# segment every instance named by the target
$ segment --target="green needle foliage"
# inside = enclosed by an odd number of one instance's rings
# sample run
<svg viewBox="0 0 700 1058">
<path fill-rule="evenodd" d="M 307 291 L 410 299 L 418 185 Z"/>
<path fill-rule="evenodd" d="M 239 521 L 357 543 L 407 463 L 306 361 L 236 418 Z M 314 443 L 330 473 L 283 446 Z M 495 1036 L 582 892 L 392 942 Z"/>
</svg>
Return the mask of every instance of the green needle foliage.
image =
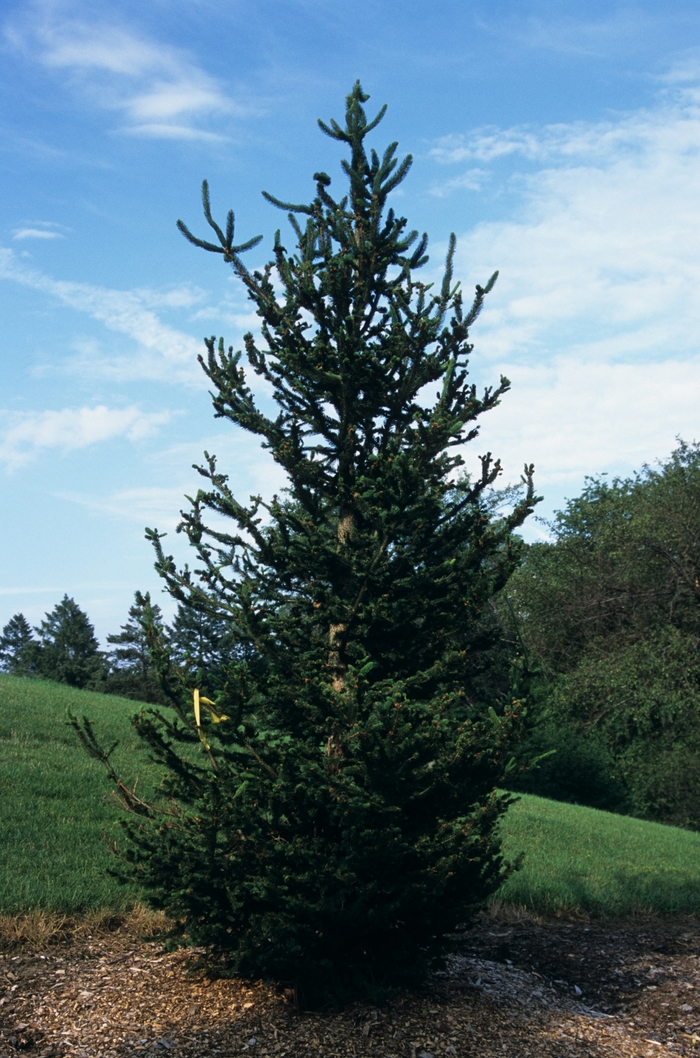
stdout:
<svg viewBox="0 0 700 1058">
<path fill-rule="evenodd" d="M 44 678 L 79 688 L 84 688 L 98 683 L 104 672 L 104 663 L 94 629 L 87 615 L 71 597 L 65 596 L 48 614 L 37 630 L 40 642 L 35 653 L 30 646 L 28 653 L 30 660 L 34 655 L 34 673 Z"/>
<path fill-rule="evenodd" d="M 14 615 L 3 629 L 0 638 L 0 668 L 5 672 L 17 675 L 24 675 L 32 671 L 33 663 L 36 659 L 36 652 L 38 644 L 34 637 L 33 630 L 22 613 Z"/>
<path fill-rule="evenodd" d="M 127 620 L 118 633 L 106 636 L 111 648 L 105 657 L 109 667 L 104 678 L 94 689 L 143 702 L 163 704 L 167 701 L 163 695 L 150 654 L 148 637 L 144 628 L 144 620 L 147 612 L 151 621 L 161 621 L 160 607 L 151 603 L 149 592 L 144 597 L 136 591 L 134 604 L 130 607 Z"/>
<path fill-rule="evenodd" d="M 397 162 L 394 143 L 379 157 L 365 142 L 385 112 L 368 122 L 363 106 L 367 98 L 358 82 L 348 97 L 345 126 L 319 124 L 325 133 L 349 148 L 347 196 L 334 199 L 327 174 L 315 173 L 316 195 L 309 206 L 267 200 L 288 212 L 297 247 L 289 252 L 276 232 L 273 260 L 260 271 L 247 271 L 239 255 L 256 240 L 235 246 L 233 213 L 224 232 L 212 218 L 206 183 L 202 203 L 219 245 L 201 240 L 179 223 L 190 242 L 221 254 L 244 285 L 260 317 L 261 340 L 244 336 L 250 376 L 236 353 L 211 339 L 202 365 L 212 384 L 215 413 L 258 437 L 288 475 L 288 490 L 268 501 L 239 502 L 212 455 L 199 470 L 206 482 L 179 525 L 197 554 L 197 570 L 179 570 L 153 530 L 158 569 L 174 599 L 226 620 L 242 647 L 232 655 L 210 705 L 202 704 L 199 727 L 193 717 L 191 684 L 169 664 L 167 647 L 155 624 L 151 641 L 175 712 L 143 715 L 137 725 L 156 759 L 168 767 L 167 802 L 142 812 L 130 829 L 132 871 L 157 904 L 178 920 L 188 940 L 222 956 L 233 973 L 292 985 L 305 1006 L 382 993 L 418 982 L 447 949 L 449 933 L 498 888 L 506 873 L 495 828 L 509 801 L 496 792 L 523 703 L 475 693 L 484 607 L 506 582 L 519 558 L 519 542 L 513 534 L 535 504 L 529 467 L 523 497 L 506 518 L 489 514 L 488 494 L 501 466 L 487 454 L 478 480 L 454 479 L 461 445 L 477 436 L 477 418 L 494 407 L 510 385 L 506 379 L 480 395 L 467 379 L 469 332 L 495 275 L 466 309 L 452 274 L 455 239 L 451 237 L 443 281 L 436 290 L 413 275 L 427 260 L 426 243 L 386 206 L 389 195 L 407 175 L 412 159 Z M 255 374 L 271 387 L 279 412 L 271 418 L 260 409 L 248 380 Z"/>
</svg>

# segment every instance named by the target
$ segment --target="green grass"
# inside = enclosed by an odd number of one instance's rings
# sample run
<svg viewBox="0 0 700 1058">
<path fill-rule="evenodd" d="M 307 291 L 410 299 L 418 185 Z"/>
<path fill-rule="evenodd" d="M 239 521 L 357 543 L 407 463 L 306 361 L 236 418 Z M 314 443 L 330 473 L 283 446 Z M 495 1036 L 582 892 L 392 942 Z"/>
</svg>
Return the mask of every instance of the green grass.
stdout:
<svg viewBox="0 0 700 1058">
<path fill-rule="evenodd" d="M 129 783 L 138 775 L 141 788 L 152 788 L 158 777 L 155 767 L 149 764 L 128 720 L 140 705 L 123 699 L 85 692 L 50 683 L 0 676 L 0 914 L 39 910 L 71 914 L 108 909 L 125 910 L 136 902 L 140 894 L 122 887 L 105 873 L 113 860 L 102 834 L 118 837 L 119 810 L 110 798 L 110 785 L 101 766 L 89 758 L 66 722 L 66 710 L 93 718 L 102 741 L 120 740 L 113 759 L 118 770 Z M 524 795 L 510 810 L 501 827 L 507 859 L 525 853 L 523 868 L 511 876 L 500 895 L 505 902 L 524 906 L 539 913 L 564 911 L 614 915 L 646 910 L 662 913 L 694 913 L 700 911 L 700 834 Z"/>
<path fill-rule="evenodd" d="M 664 914 L 693 913 L 700 911 L 700 833 L 573 805 L 565 804 L 527 795 L 512 806 L 501 827 L 506 858 L 513 861 L 521 851 L 524 855 L 523 867 L 509 878 L 500 894 L 505 902 L 524 906 L 538 913 L 581 912 L 605 915 L 622 915 L 646 910 Z"/>
<path fill-rule="evenodd" d="M 113 839 L 119 836 L 119 810 L 110 797 L 110 786 L 103 767 L 89 757 L 66 721 L 66 711 L 95 720 L 99 736 L 105 743 L 121 742 L 112 759 L 117 769 L 129 783 L 139 776 L 139 785 L 153 786 L 156 768 L 148 762 L 128 719 L 140 708 L 138 702 L 77 690 L 53 683 L 0 676 L 0 913 L 10 913 L 36 909 L 70 914 L 107 908 L 125 909 L 133 905 L 138 896 L 105 873 L 114 860 L 103 834 Z"/>
</svg>

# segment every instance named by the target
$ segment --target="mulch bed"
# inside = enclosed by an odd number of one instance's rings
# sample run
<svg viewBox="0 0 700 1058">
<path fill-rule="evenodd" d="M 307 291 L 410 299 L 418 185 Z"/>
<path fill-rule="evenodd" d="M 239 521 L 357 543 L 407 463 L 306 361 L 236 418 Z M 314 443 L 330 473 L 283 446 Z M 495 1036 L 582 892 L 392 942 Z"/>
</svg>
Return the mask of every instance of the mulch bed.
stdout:
<svg viewBox="0 0 700 1058">
<path fill-rule="evenodd" d="M 700 1055 L 700 920 L 647 918 L 606 924 L 596 921 L 545 921 L 506 915 L 485 917 L 461 940 L 462 954 L 454 957 L 446 974 L 436 976 L 421 992 L 404 995 L 379 1009 L 360 1004 L 341 1012 L 318 1014 L 298 1013 L 288 998 L 265 986 L 207 977 L 204 972 L 187 970 L 188 952 L 166 953 L 158 942 L 140 940 L 124 928 L 49 946 L 15 948 L 0 954 L 0 1054 L 5 1058 L 108 1058 L 131 1055 L 189 1058 L 235 1055 L 319 1056 L 325 1058 L 366 1055 L 402 1058 L 468 1058 L 562 1058 L 572 1056 Z"/>
</svg>

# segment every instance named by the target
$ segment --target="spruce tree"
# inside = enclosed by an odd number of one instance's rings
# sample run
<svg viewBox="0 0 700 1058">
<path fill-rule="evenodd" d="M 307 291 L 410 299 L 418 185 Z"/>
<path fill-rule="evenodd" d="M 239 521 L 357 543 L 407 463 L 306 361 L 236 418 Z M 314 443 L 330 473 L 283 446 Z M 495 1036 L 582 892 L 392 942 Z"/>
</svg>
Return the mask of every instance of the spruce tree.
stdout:
<svg viewBox="0 0 700 1058">
<path fill-rule="evenodd" d="M 251 273 L 240 258 L 259 238 L 235 246 L 233 212 L 222 229 L 212 217 L 207 183 L 203 185 L 204 214 L 218 241 L 201 240 L 179 221 L 186 238 L 230 263 L 260 317 L 260 337 L 244 336 L 249 375 L 238 353 L 211 338 L 201 362 L 212 387 L 214 411 L 259 439 L 288 476 L 282 495 L 241 503 L 211 454 L 198 469 L 205 482 L 180 524 L 197 556 L 197 569 L 179 570 L 152 529 L 158 569 L 174 599 L 225 621 L 247 655 L 233 660 L 207 704 L 189 680 L 173 672 L 161 631 L 154 626 L 150 639 L 174 713 L 145 713 L 136 723 L 152 753 L 168 770 L 168 802 L 148 807 L 135 800 L 129 857 L 133 874 L 191 942 L 222 956 L 233 973 L 291 984 L 307 1006 L 417 983 L 448 948 L 447 936 L 498 888 L 505 874 L 496 827 L 509 801 L 497 791 L 522 703 L 470 694 L 475 671 L 485 686 L 478 658 L 484 607 L 506 582 L 517 561 L 520 539 L 512 535 L 535 503 L 529 467 L 525 493 L 507 518 L 491 517 L 487 496 L 502 467 L 487 454 L 476 477 L 456 479 L 463 445 L 477 437 L 477 418 L 496 406 L 509 385 L 507 378 L 480 394 L 468 380 L 469 330 L 496 278 L 495 274 L 466 308 L 453 274 L 454 236 L 450 240 L 444 276 L 438 288 L 415 277 L 427 259 L 427 237 L 410 232 L 386 201 L 410 170 L 411 157 L 398 162 L 394 143 L 380 156 L 365 143 L 386 109 L 369 122 L 364 109 L 367 98 L 358 82 L 347 99 L 345 125 L 319 123 L 323 132 L 348 148 L 348 194 L 334 199 L 328 174 L 315 173 L 316 193 L 310 204 L 288 204 L 264 192 L 269 202 L 287 212 L 297 248 L 289 251 L 277 231 L 272 262 Z M 255 373 L 272 389 L 279 412 L 272 418 L 261 411 L 248 381 Z"/>
<path fill-rule="evenodd" d="M 107 642 L 113 648 L 107 652 L 105 659 L 109 667 L 101 690 L 140 701 L 162 704 L 166 703 L 150 653 L 144 622 L 147 613 L 152 621 L 162 625 L 162 613 L 158 604 L 152 604 L 149 592 L 144 595 L 136 591 L 134 604 L 130 607 L 127 620 L 118 633 L 107 635 Z"/>
<path fill-rule="evenodd" d="M 228 669 L 238 660 L 242 660 L 247 651 L 238 641 L 229 621 L 223 615 L 180 603 L 170 629 L 170 638 L 172 663 L 185 674 L 190 686 L 197 686 L 204 695 L 215 694 L 225 681 Z"/>
<path fill-rule="evenodd" d="M 74 600 L 65 595 L 62 599 L 46 617 L 37 630 L 40 642 L 37 657 L 37 673 L 44 678 L 82 688 L 99 681 L 104 671 L 104 664 L 94 629 L 87 616 Z"/>
<path fill-rule="evenodd" d="M 0 639 L 0 670 L 16 675 L 29 675 L 33 673 L 36 663 L 36 650 L 38 646 L 31 627 L 22 613 L 15 614 L 3 629 Z"/>
</svg>

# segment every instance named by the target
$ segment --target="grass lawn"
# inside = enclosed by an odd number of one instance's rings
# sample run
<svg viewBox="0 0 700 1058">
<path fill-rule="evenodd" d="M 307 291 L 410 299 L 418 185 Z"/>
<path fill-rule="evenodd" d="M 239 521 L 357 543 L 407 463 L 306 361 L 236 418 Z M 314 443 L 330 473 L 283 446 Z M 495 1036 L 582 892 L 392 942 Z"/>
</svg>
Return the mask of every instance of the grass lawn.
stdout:
<svg viewBox="0 0 700 1058">
<path fill-rule="evenodd" d="M 503 900 L 542 913 L 566 911 L 613 915 L 649 910 L 661 913 L 695 913 L 700 911 L 700 833 L 689 831 L 584 807 L 565 804 L 527 795 L 512 806 L 501 827 L 506 859 L 513 861 L 520 852 L 524 853 L 523 867 L 509 878 L 500 894 Z"/>
<path fill-rule="evenodd" d="M 103 835 L 119 837 L 119 811 L 110 796 L 110 785 L 100 765 L 88 757 L 66 721 L 66 710 L 95 720 L 97 733 L 104 742 L 120 741 L 113 758 L 117 769 L 129 783 L 138 776 L 141 788 L 150 789 L 158 781 L 157 769 L 149 763 L 128 721 L 140 704 L 123 699 L 75 690 L 61 685 L 0 675 L 0 914 L 39 910 L 69 914 L 106 909 L 125 909 L 133 905 L 140 894 L 123 888 L 105 872 L 113 860 Z M 511 808 L 501 827 L 508 860 L 524 852 L 524 867 L 510 877 L 500 895 L 503 900 L 538 912 L 577 911 L 614 915 L 640 910 L 671 913 L 700 911 L 700 834 L 529 796 L 524 796 Z"/>
<path fill-rule="evenodd" d="M 95 720 L 97 733 L 107 745 L 118 739 L 120 744 L 112 759 L 127 782 L 139 777 L 139 786 L 154 784 L 156 768 L 147 761 L 128 719 L 139 709 L 139 703 L 115 697 L 87 692 L 44 681 L 21 679 L 4 675 L 0 677 L 0 913 L 10 913 L 35 909 L 71 913 L 108 908 L 123 909 L 133 905 L 138 894 L 123 887 L 105 873 L 114 860 L 102 833 L 113 838 L 120 836 L 117 821 L 120 813 L 110 796 L 110 785 L 101 764 L 89 758 L 66 719 L 66 711 Z"/>
</svg>

